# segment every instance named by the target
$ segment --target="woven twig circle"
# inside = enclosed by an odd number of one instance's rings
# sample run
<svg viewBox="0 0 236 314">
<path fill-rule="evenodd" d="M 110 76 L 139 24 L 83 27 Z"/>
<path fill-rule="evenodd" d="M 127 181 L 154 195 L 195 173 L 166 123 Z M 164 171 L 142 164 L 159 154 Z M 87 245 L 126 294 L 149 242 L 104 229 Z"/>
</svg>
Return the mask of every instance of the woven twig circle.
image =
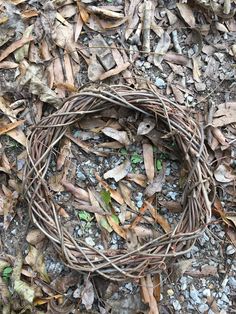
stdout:
<svg viewBox="0 0 236 314">
<path fill-rule="evenodd" d="M 170 257 L 182 255 L 189 251 L 197 238 L 201 235 L 211 218 L 211 201 L 208 195 L 214 195 L 214 187 L 212 175 L 208 167 L 208 155 L 204 140 L 203 128 L 195 121 L 183 107 L 149 90 L 134 90 L 125 86 L 100 86 L 88 87 L 81 90 L 79 94 L 73 96 L 66 100 L 62 108 L 54 113 L 42 119 L 40 123 L 34 127 L 29 139 L 27 148 L 28 156 L 24 184 L 24 189 L 33 223 L 51 240 L 60 254 L 67 266 L 81 272 L 90 273 L 94 272 L 113 280 L 136 279 L 148 274 L 159 272 Z M 182 203 L 184 210 L 177 225 L 173 231 L 152 240 L 131 251 L 125 250 L 98 250 L 81 240 L 76 239 L 63 227 L 54 201 L 47 183 L 46 176 L 54 148 L 59 142 L 65 133 L 68 127 L 84 117 L 98 111 L 118 106 L 122 106 L 139 111 L 146 115 L 152 116 L 162 121 L 175 140 L 188 168 L 188 177 L 183 190 Z"/>
</svg>

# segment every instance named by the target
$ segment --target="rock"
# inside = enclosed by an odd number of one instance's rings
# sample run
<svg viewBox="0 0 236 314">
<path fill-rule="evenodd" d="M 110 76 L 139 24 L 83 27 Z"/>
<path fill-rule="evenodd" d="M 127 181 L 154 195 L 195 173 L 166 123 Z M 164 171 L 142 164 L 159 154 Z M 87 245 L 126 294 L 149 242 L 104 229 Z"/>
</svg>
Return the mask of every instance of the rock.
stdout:
<svg viewBox="0 0 236 314">
<path fill-rule="evenodd" d="M 206 304 L 201 304 L 198 308 L 199 312 L 201 313 L 205 313 L 209 308 L 210 307 Z"/>
<path fill-rule="evenodd" d="M 204 289 L 203 292 L 203 296 L 208 297 L 212 296 L 211 295 L 211 290 L 209 289 Z"/>
<path fill-rule="evenodd" d="M 87 237 L 86 239 L 85 237 L 85 241 L 88 245 L 93 246 L 95 245 L 95 243 L 91 237 Z"/>
<path fill-rule="evenodd" d="M 195 82 L 195 87 L 196 91 L 200 92 L 201 91 L 205 91 L 206 87 L 206 84 L 201 82 Z"/>
<path fill-rule="evenodd" d="M 178 300 L 174 300 L 172 304 L 173 304 L 174 309 L 177 311 L 181 310 L 181 306 Z"/>
<path fill-rule="evenodd" d="M 229 303 L 230 301 L 226 295 L 227 294 L 223 293 L 221 299 L 223 301 L 226 303 Z"/>
<path fill-rule="evenodd" d="M 202 302 L 200 298 L 199 299 L 199 294 L 195 287 L 193 286 L 195 285 L 191 285 L 190 290 L 190 296 L 195 303 L 201 304 Z"/>
<path fill-rule="evenodd" d="M 166 82 L 162 79 L 160 78 L 156 78 L 155 83 L 155 84 L 157 87 L 162 89 L 166 87 Z"/>
<path fill-rule="evenodd" d="M 167 292 L 168 296 L 170 296 L 170 297 L 174 295 L 174 291 L 172 289 L 168 289 Z"/>
<path fill-rule="evenodd" d="M 232 245 L 228 245 L 226 249 L 226 253 L 227 255 L 231 255 L 235 253 L 236 252 L 236 248 Z"/>
<path fill-rule="evenodd" d="M 153 66 L 148 62 L 144 62 L 143 66 L 147 69 L 149 69 Z"/>
<path fill-rule="evenodd" d="M 233 277 L 229 277 L 229 278 L 228 282 L 230 287 L 236 289 L 236 279 Z"/>
</svg>

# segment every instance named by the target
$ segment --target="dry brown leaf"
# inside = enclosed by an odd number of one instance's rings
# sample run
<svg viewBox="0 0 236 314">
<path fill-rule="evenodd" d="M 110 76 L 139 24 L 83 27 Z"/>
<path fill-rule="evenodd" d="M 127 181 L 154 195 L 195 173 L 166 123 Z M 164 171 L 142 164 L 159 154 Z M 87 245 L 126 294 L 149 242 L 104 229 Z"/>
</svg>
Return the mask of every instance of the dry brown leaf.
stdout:
<svg viewBox="0 0 236 314">
<path fill-rule="evenodd" d="M 102 216 L 107 215 L 107 214 L 100 206 L 96 206 L 92 205 L 92 207 L 89 203 L 83 202 L 85 203 L 78 202 L 74 202 L 73 204 L 74 208 L 77 208 L 75 209 L 86 211 L 90 213 L 98 214 Z M 91 196 L 90 199 L 91 201 Z M 90 196 L 90 193 L 89 194 Z"/>
<path fill-rule="evenodd" d="M 74 41 L 77 42 L 81 33 L 83 26 L 83 20 L 81 16 L 81 14 L 78 14 L 77 16 L 77 20 L 75 28 Z"/>
<path fill-rule="evenodd" d="M 154 163 L 154 159 L 153 146 L 150 144 L 145 144 L 144 142 L 143 146 L 143 150 L 144 164 L 147 177 L 150 183 L 151 182 L 152 182 L 154 178 L 155 172 Z"/>
<path fill-rule="evenodd" d="M 171 84 L 171 88 L 173 93 L 176 100 L 179 104 L 183 104 L 185 101 L 184 95 L 182 91 L 178 88 L 175 85 Z"/>
<path fill-rule="evenodd" d="M 187 24 L 191 27 L 194 28 L 196 23 L 195 20 L 195 18 L 193 12 L 191 8 L 188 4 L 182 3 L 178 3 L 176 4 L 182 17 Z"/>
<path fill-rule="evenodd" d="M 137 135 L 146 135 L 154 129 L 156 125 L 156 123 L 155 119 L 151 118 L 144 118 L 142 122 L 140 122 L 140 123 L 137 130 Z"/>
<path fill-rule="evenodd" d="M 95 295 L 93 285 L 91 281 L 87 278 L 85 281 L 85 285 L 84 288 L 81 293 L 81 301 L 82 303 L 85 307 L 87 311 L 91 309 L 93 304 Z"/>
<path fill-rule="evenodd" d="M 159 312 L 157 302 L 154 296 L 154 288 L 151 276 L 149 273 L 145 278 L 141 278 L 141 282 L 140 280 L 141 286 L 141 290 L 144 303 L 148 303 L 149 305 L 149 314 L 159 314 Z"/>
<path fill-rule="evenodd" d="M 193 77 L 196 82 L 201 82 L 200 75 L 201 77 L 201 72 L 199 68 L 199 62 L 198 58 L 194 57 L 192 58 L 193 64 Z"/>
<path fill-rule="evenodd" d="M 112 198 L 121 205 L 125 204 L 124 203 L 124 202 L 123 198 L 119 192 L 111 188 L 110 187 L 98 174 L 99 173 L 95 173 L 95 176 L 96 178 L 103 187 L 110 192 L 111 198 Z"/>
<path fill-rule="evenodd" d="M 169 233 L 171 230 L 171 228 L 167 220 L 168 219 L 166 219 L 161 215 L 157 212 L 157 210 L 147 201 L 143 201 L 147 204 L 149 211 L 150 209 L 151 214 L 155 220 L 163 229 L 166 233 Z"/>
<path fill-rule="evenodd" d="M 73 137 L 71 134 L 67 133 L 66 132 L 65 136 L 70 139 L 70 140 L 81 148 L 87 153 L 92 153 L 98 156 L 101 156 L 106 157 L 107 155 L 106 153 L 102 152 L 100 152 L 92 147 L 91 146 L 91 145 L 86 143 L 86 142 L 81 140 L 78 138 Z"/>
<path fill-rule="evenodd" d="M 170 52 L 167 52 L 164 56 L 164 60 L 172 63 L 180 65 L 185 66 L 188 64 L 189 60 L 186 56 L 179 54 L 169 51 Z"/>
<path fill-rule="evenodd" d="M 143 187 L 146 187 L 147 185 L 147 177 L 145 175 L 136 173 L 129 173 L 126 177 L 127 180 L 132 181 L 139 185 Z"/>
<path fill-rule="evenodd" d="M 113 216 L 106 216 L 108 222 L 114 231 L 121 237 L 125 239 L 126 239 L 126 232 L 120 225 L 116 223 L 112 217 Z"/>
<path fill-rule="evenodd" d="M 124 178 L 128 173 L 130 170 L 131 165 L 129 161 L 127 159 L 124 163 L 108 171 L 104 174 L 104 179 L 112 178 L 117 182 Z"/>
<path fill-rule="evenodd" d="M 0 144 L 0 171 L 4 172 L 5 173 L 10 174 L 11 170 L 11 166 L 5 153 L 1 143 Z"/>
<path fill-rule="evenodd" d="M 221 32 L 226 33 L 228 33 L 228 31 L 227 27 L 223 24 L 217 21 L 216 20 L 215 25 L 216 29 Z"/>
<path fill-rule="evenodd" d="M 131 196 L 132 192 L 131 191 L 125 183 L 121 182 L 119 182 L 119 188 L 122 196 L 125 202 L 130 208 L 136 212 L 138 212 L 138 210 L 133 201 L 132 200 L 132 194 Z"/>
<path fill-rule="evenodd" d="M 25 120 L 18 120 L 20 121 L 16 121 L 3 126 L 0 126 L 0 135 L 5 134 L 7 134 L 9 131 L 14 129 L 19 126 L 23 124 Z"/>
<path fill-rule="evenodd" d="M 62 179 L 61 184 L 64 186 L 65 190 L 71 193 L 77 198 L 81 200 L 87 201 L 88 203 L 89 199 L 89 195 L 87 191 L 81 188 L 77 187 L 76 187 L 71 183 L 68 182 Z"/>
<path fill-rule="evenodd" d="M 19 194 L 15 191 L 13 192 L 4 185 L 2 185 L 2 190 L 4 194 L 3 203 L 4 222 L 4 230 L 7 230 L 16 213 L 15 214 L 14 208 L 16 204 Z"/>
<path fill-rule="evenodd" d="M 122 64 L 102 74 L 101 74 L 99 79 L 102 80 L 104 80 L 110 77 L 118 74 L 125 70 L 130 66 L 130 62 L 126 62 Z"/>
<path fill-rule="evenodd" d="M 226 102 L 228 103 L 218 105 L 218 110 L 215 112 L 213 122 L 212 124 L 214 127 L 218 127 L 227 125 L 232 123 L 236 123 L 236 102 Z"/>
<path fill-rule="evenodd" d="M 68 160 L 71 153 L 71 141 L 68 139 L 64 137 L 60 142 L 60 147 L 58 156 L 57 161 L 57 169 L 58 171 L 62 169 L 62 168 L 65 163 L 65 161 L 67 158 Z"/>
<path fill-rule="evenodd" d="M 115 129 L 109 127 L 105 127 L 107 128 L 102 129 L 102 131 L 105 135 L 114 139 L 122 144 L 124 144 L 126 146 L 130 145 L 130 141 L 128 135 L 126 131 L 119 131 Z"/>
<path fill-rule="evenodd" d="M 179 213 L 183 211 L 183 208 L 181 204 L 179 203 L 181 202 L 172 201 L 168 201 L 162 200 L 164 201 L 158 201 L 161 206 L 166 208 L 172 212 L 177 213 Z"/>
<path fill-rule="evenodd" d="M 37 16 L 39 15 L 38 11 L 35 9 L 29 9 L 28 10 L 24 10 L 22 13 L 21 11 L 21 15 L 23 19 L 26 19 Z"/>
<path fill-rule="evenodd" d="M 19 64 L 11 61 L 2 61 L 4 62 L 0 62 L 0 69 L 11 69 L 16 68 L 20 65 Z"/>
<path fill-rule="evenodd" d="M 165 180 L 165 176 L 164 167 L 163 168 L 161 171 L 147 187 L 145 190 L 144 194 L 149 197 L 153 196 L 156 193 L 161 191 L 162 190 L 162 186 Z"/>
<path fill-rule="evenodd" d="M 220 164 L 214 172 L 214 176 L 217 181 L 223 183 L 228 183 L 236 179 L 236 175 L 232 173 L 232 168 L 226 165 L 222 164 Z"/>
<path fill-rule="evenodd" d="M 64 191 L 64 188 L 61 182 L 64 176 L 64 173 L 63 172 L 60 172 L 56 173 L 50 176 L 48 180 L 48 184 L 51 190 L 55 192 L 60 192 Z"/>
<path fill-rule="evenodd" d="M 96 146 L 98 147 L 102 147 L 106 148 L 119 149 L 123 147 L 123 144 L 119 143 L 120 142 L 112 141 L 114 142 L 110 142 L 100 143 Z"/>
<path fill-rule="evenodd" d="M 14 42 L 3 51 L 2 52 L 0 55 L 0 61 L 4 60 L 5 58 L 17 49 L 23 46 L 27 43 L 33 40 L 33 37 L 31 36 L 27 37 L 26 39 L 26 37 L 22 37 L 21 39 Z"/>
<path fill-rule="evenodd" d="M 45 238 L 45 236 L 43 232 L 38 229 L 33 229 L 29 231 L 26 237 L 26 241 L 32 245 L 35 246 L 40 242 L 44 240 Z"/>
<path fill-rule="evenodd" d="M 161 68 L 161 63 L 170 46 L 171 40 L 169 34 L 166 32 L 164 32 L 159 41 L 155 49 L 154 53 L 154 57 L 153 62 L 154 60 L 154 65 Z"/>
</svg>

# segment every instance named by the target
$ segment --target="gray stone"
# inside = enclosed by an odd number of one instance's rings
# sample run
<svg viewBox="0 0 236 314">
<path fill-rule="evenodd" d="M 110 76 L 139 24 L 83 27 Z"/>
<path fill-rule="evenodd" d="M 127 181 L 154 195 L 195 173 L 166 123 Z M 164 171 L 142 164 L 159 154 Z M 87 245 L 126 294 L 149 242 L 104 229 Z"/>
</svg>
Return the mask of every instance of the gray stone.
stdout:
<svg viewBox="0 0 236 314">
<path fill-rule="evenodd" d="M 196 91 L 200 91 L 198 92 L 202 91 L 205 91 L 206 87 L 206 84 L 202 82 L 196 82 L 195 85 Z"/>
<path fill-rule="evenodd" d="M 148 62 L 144 62 L 143 66 L 147 69 L 149 69 L 153 66 Z"/>
<path fill-rule="evenodd" d="M 209 308 L 210 307 L 206 304 L 201 304 L 198 308 L 199 312 L 201 313 L 205 313 Z"/>
<path fill-rule="evenodd" d="M 173 304 L 174 309 L 177 311 L 181 310 L 181 306 L 178 300 L 174 300 L 172 304 Z"/>
<path fill-rule="evenodd" d="M 204 289 L 203 292 L 203 296 L 207 297 L 211 296 L 211 292 L 210 289 Z"/>
<path fill-rule="evenodd" d="M 229 277 L 229 278 L 228 282 L 230 287 L 236 289 L 236 279 L 233 277 Z"/>
<path fill-rule="evenodd" d="M 226 249 L 226 253 L 227 255 L 231 255 L 235 253 L 236 252 L 236 248 L 232 245 L 228 245 Z"/>
<path fill-rule="evenodd" d="M 162 79 L 157 77 L 155 81 L 155 85 L 160 88 L 162 88 L 162 89 L 166 87 L 166 82 Z"/>
<path fill-rule="evenodd" d="M 85 241 L 88 245 L 93 246 L 95 245 L 95 243 L 91 237 L 87 237 L 86 239 L 85 237 Z"/>
<path fill-rule="evenodd" d="M 199 297 L 198 289 L 197 291 L 196 289 L 193 284 L 192 286 L 191 284 L 190 291 L 190 296 L 193 301 L 198 304 L 201 304 L 202 302 L 200 298 Z"/>
<path fill-rule="evenodd" d="M 225 293 L 223 293 L 221 299 L 223 301 L 226 303 L 229 303 L 230 301 L 228 297 L 227 297 Z"/>
</svg>

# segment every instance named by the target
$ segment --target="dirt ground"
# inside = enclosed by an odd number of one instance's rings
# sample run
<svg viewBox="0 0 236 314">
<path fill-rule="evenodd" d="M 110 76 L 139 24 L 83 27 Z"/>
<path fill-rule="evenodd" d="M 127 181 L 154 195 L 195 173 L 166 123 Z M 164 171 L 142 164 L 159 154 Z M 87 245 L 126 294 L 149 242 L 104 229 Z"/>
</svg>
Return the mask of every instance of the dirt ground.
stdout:
<svg viewBox="0 0 236 314">
<path fill-rule="evenodd" d="M 235 209 L 236 153 L 236 1 L 220 0 L 213 1 L 131 0 L 56 0 L 52 1 L 0 0 L 0 273 L 0 313 L 120 313 L 124 314 L 141 313 L 202 313 L 213 314 L 236 313 L 236 213 Z M 28 209 L 33 207 L 33 196 L 29 197 L 25 169 L 30 169 L 30 148 L 27 144 L 35 126 L 61 108 L 64 101 L 90 87 L 109 91 L 113 85 L 128 86 L 131 90 L 148 91 L 168 100 L 186 113 L 186 121 L 192 119 L 202 128 L 208 156 L 207 160 L 216 193 L 211 204 L 211 218 L 189 252 L 163 261 L 164 267 L 157 273 L 148 274 L 143 280 L 110 281 L 96 274 L 79 272 L 68 267 L 60 247 L 37 228 L 37 215 Z M 165 125 L 137 112 L 113 106 L 84 118 L 69 128 L 58 145 L 51 150 L 50 160 L 45 177 L 49 190 L 48 199 L 53 199 L 60 222 L 75 240 L 99 251 L 126 252 L 135 248 L 133 236 L 128 242 L 129 227 L 134 225 L 136 246 L 172 231 L 181 220 L 183 210 L 181 201 L 188 177 L 184 158 Z M 139 216 L 148 200 L 150 213 Z M 120 204 L 113 196 L 116 191 L 123 200 Z M 112 215 L 105 215 L 104 211 L 112 208 Z M 39 148 L 47 139 L 40 139 Z M 198 214 L 192 218 L 201 220 Z M 142 129 L 144 125 L 151 130 Z"/>
</svg>

